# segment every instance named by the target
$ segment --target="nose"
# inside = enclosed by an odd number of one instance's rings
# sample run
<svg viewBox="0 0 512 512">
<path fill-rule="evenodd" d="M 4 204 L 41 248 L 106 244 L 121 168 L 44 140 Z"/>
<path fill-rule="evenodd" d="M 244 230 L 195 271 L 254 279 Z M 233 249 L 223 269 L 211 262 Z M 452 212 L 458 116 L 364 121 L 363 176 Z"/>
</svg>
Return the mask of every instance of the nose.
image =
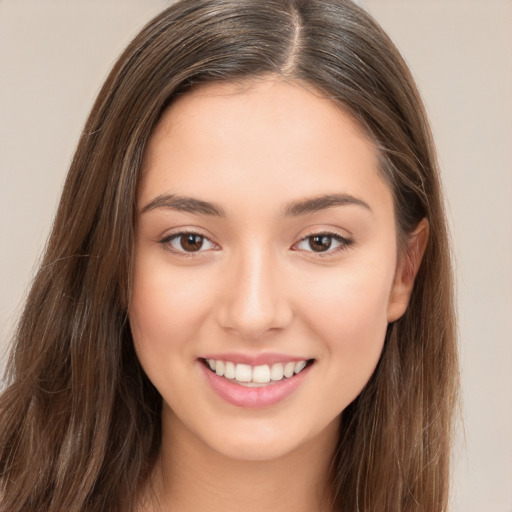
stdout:
<svg viewBox="0 0 512 512">
<path fill-rule="evenodd" d="M 292 308 L 287 296 L 287 291 L 283 276 L 275 260 L 261 251 L 253 251 L 248 254 L 241 256 L 231 263 L 219 297 L 217 311 L 217 320 L 222 328 L 244 339 L 255 340 L 273 332 L 283 329 L 289 325 L 293 316 Z"/>
</svg>

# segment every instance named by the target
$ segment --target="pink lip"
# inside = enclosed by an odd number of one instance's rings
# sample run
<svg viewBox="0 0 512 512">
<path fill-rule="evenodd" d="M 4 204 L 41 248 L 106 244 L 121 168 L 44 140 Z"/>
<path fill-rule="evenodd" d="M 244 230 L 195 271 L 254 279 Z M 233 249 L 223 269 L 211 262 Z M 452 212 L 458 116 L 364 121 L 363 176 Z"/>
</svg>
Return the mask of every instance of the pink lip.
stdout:
<svg viewBox="0 0 512 512">
<path fill-rule="evenodd" d="M 237 353 L 223 353 L 221 354 L 209 354 L 201 357 L 204 359 L 208 359 L 232 362 L 236 364 L 247 364 L 252 366 L 265 365 L 263 364 L 271 365 L 277 363 L 297 362 L 310 359 L 303 357 L 296 357 L 284 354 L 274 353 L 245 354 Z"/>
<path fill-rule="evenodd" d="M 307 367 L 299 373 L 290 378 L 285 378 L 280 381 L 274 382 L 262 387 L 248 387 L 237 384 L 217 375 L 213 372 L 202 362 L 198 360 L 199 365 L 208 383 L 215 393 L 227 402 L 238 407 L 255 408 L 262 408 L 271 406 L 283 400 L 290 395 L 299 387 L 306 377 L 312 366 Z"/>
</svg>

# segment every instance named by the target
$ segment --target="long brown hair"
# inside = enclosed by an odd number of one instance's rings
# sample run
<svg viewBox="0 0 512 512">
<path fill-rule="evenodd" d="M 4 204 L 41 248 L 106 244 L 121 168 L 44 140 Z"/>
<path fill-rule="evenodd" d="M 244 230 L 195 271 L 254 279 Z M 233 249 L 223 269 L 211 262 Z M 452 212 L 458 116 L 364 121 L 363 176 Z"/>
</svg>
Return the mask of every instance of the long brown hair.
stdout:
<svg viewBox="0 0 512 512">
<path fill-rule="evenodd" d="M 442 511 L 447 509 L 450 442 L 458 376 L 449 246 L 434 148 L 424 110 L 411 75 L 394 45 L 371 17 L 349 0 L 183 0 L 170 6 L 146 26 L 119 58 L 96 100 L 72 162 L 48 245 L 16 332 L 0 404 L 0 509 L 37 512 L 132 510 L 154 464 L 160 445 L 160 396 L 144 374 L 135 355 L 127 318 L 135 219 L 135 199 L 142 160 L 149 137 L 165 108 L 179 95 L 200 84 L 218 81 L 237 81 L 272 74 L 313 87 L 354 115 L 378 148 L 382 172 L 393 191 L 399 236 L 403 238 L 426 216 L 430 226 L 429 240 L 406 314 L 389 326 L 382 357 L 373 376 L 358 398 L 343 413 L 343 423 L 332 468 L 333 510 L 387 512 Z"/>
</svg>

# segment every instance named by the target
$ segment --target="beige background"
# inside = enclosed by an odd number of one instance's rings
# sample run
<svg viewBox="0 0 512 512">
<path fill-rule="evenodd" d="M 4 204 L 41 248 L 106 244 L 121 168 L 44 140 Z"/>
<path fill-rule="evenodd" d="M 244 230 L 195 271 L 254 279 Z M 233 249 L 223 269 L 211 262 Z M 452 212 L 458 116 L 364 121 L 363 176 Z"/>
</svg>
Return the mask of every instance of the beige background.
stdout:
<svg viewBox="0 0 512 512">
<path fill-rule="evenodd" d="M 415 74 L 429 111 L 438 145 L 449 205 L 457 263 L 462 369 L 464 427 L 460 425 L 455 466 L 453 512 L 512 512 L 512 40 L 512 1 L 506 0 L 365 0 L 361 2 L 373 13 L 398 44 Z M 168 3 L 162 0 L 0 0 L 0 353 L 5 351 L 9 331 L 47 236 L 69 162 L 83 124 L 98 89 L 119 52 L 142 25 Z"/>
</svg>

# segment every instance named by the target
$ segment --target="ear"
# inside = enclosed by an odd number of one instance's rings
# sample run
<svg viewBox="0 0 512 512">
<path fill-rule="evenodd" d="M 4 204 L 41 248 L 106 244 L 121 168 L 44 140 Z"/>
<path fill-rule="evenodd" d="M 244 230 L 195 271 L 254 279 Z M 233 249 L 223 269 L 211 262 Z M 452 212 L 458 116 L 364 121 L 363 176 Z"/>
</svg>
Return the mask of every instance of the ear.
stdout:
<svg viewBox="0 0 512 512">
<path fill-rule="evenodd" d="M 428 240 L 429 226 L 427 219 L 423 218 L 418 224 L 413 232 L 408 235 L 407 245 L 398 262 L 394 281 L 390 296 L 388 307 L 388 322 L 390 323 L 399 319 L 406 311 L 413 288 L 415 279 L 423 257 Z"/>
</svg>

